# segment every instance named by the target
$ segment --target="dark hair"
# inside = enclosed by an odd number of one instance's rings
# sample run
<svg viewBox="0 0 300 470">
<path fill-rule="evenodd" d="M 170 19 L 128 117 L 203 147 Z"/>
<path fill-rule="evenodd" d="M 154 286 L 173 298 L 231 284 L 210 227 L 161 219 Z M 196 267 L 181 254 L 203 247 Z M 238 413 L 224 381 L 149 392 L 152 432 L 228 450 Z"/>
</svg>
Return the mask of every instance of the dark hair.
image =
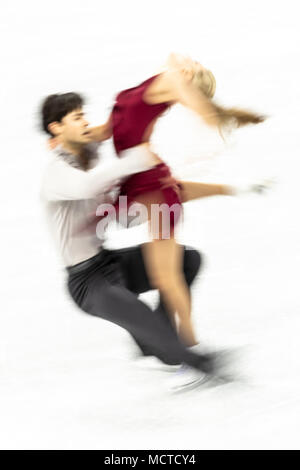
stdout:
<svg viewBox="0 0 300 470">
<path fill-rule="evenodd" d="M 78 94 L 73 92 L 61 94 L 54 94 L 50 95 L 46 98 L 42 104 L 41 108 L 42 122 L 42 128 L 44 131 L 52 136 L 52 133 L 48 130 L 48 125 L 53 122 L 60 122 L 64 116 L 77 109 L 82 107 L 84 103 L 84 98 Z"/>
</svg>

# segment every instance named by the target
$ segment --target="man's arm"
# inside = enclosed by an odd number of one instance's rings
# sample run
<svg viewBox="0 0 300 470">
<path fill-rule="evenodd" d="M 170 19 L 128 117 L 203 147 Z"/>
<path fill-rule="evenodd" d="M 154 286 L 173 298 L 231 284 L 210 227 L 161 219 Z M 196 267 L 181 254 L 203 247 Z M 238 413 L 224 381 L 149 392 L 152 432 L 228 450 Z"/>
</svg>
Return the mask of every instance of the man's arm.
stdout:
<svg viewBox="0 0 300 470">
<path fill-rule="evenodd" d="M 94 168 L 87 172 L 74 168 L 64 161 L 57 158 L 51 163 L 47 172 L 45 175 L 42 187 L 41 196 L 48 201 L 69 200 L 91 199 L 108 190 L 122 178 L 132 174 L 147 170 L 158 164 L 159 160 L 151 151 L 147 145 L 140 145 L 124 152 L 124 158 L 114 160 L 109 162 L 101 163 Z"/>
</svg>

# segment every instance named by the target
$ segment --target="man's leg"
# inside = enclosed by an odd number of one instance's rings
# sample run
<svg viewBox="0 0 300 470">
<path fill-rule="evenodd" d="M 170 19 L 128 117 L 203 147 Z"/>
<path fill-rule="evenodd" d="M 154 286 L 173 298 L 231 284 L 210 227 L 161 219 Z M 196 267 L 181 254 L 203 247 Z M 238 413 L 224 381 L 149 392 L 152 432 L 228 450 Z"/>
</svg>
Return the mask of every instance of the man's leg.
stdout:
<svg viewBox="0 0 300 470">
<path fill-rule="evenodd" d="M 71 296 L 77 305 L 86 312 L 112 322 L 124 328 L 142 344 L 149 348 L 155 356 L 168 364 L 184 363 L 201 370 L 205 371 L 208 365 L 206 359 L 187 350 L 179 340 L 175 330 L 169 327 L 168 321 L 157 312 L 153 312 L 149 307 L 139 300 L 135 294 L 122 285 L 114 284 L 105 279 L 99 271 L 92 270 L 91 272 L 69 277 L 68 286 Z M 118 269 L 116 266 L 111 269 Z"/>
<path fill-rule="evenodd" d="M 139 294 L 152 289 L 145 269 L 141 247 L 142 246 L 137 246 L 119 250 L 117 250 L 118 254 L 120 257 L 127 288 L 133 292 Z M 197 250 L 184 247 L 184 261 L 183 266 L 185 279 L 189 287 L 190 287 L 200 268 L 202 261 L 201 255 Z M 165 323 L 167 328 L 174 330 L 169 318 L 166 308 L 161 298 L 158 306 L 154 311 L 161 319 L 161 321 Z M 136 337 L 132 335 L 133 338 L 142 352 L 144 356 L 154 355 L 153 350 L 144 344 Z M 166 362 L 165 358 L 160 358 Z"/>
</svg>

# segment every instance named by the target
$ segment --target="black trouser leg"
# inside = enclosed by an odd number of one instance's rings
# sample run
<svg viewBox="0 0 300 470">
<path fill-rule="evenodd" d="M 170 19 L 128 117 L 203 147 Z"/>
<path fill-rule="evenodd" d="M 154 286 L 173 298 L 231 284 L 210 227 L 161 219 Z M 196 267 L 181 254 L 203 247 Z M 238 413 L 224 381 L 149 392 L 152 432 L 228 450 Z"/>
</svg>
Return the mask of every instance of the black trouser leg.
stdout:
<svg viewBox="0 0 300 470">
<path fill-rule="evenodd" d="M 111 252 L 107 252 L 105 269 L 101 266 L 93 266 L 87 270 L 69 276 L 68 283 L 68 289 L 73 299 L 80 308 L 86 312 L 112 322 L 124 328 L 143 345 L 161 360 L 169 364 L 184 363 L 199 369 L 205 370 L 207 362 L 204 358 L 187 350 L 179 340 L 175 330 L 171 327 L 166 315 L 160 311 L 153 311 L 136 297 L 136 293 L 130 291 L 119 279 L 119 265 L 111 263 L 109 257 Z M 147 288 L 145 283 L 138 281 L 137 283 L 142 289 Z M 117 254 L 118 259 L 120 253 L 112 252 Z"/>
</svg>

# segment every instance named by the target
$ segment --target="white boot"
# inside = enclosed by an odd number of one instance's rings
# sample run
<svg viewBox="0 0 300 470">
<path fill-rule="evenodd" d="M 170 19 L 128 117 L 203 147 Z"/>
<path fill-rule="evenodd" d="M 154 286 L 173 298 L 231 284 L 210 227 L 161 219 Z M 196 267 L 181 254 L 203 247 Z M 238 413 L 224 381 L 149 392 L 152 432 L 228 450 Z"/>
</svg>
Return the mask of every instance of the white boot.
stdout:
<svg viewBox="0 0 300 470">
<path fill-rule="evenodd" d="M 238 184 L 228 185 L 228 189 L 229 187 L 232 194 L 232 195 L 237 196 L 245 195 L 253 193 L 260 194 L 266 193 L 269 190 L 274 186 L 276 182 L 275 178 L 261 178 L 251 182 Z"/>
</svg>

